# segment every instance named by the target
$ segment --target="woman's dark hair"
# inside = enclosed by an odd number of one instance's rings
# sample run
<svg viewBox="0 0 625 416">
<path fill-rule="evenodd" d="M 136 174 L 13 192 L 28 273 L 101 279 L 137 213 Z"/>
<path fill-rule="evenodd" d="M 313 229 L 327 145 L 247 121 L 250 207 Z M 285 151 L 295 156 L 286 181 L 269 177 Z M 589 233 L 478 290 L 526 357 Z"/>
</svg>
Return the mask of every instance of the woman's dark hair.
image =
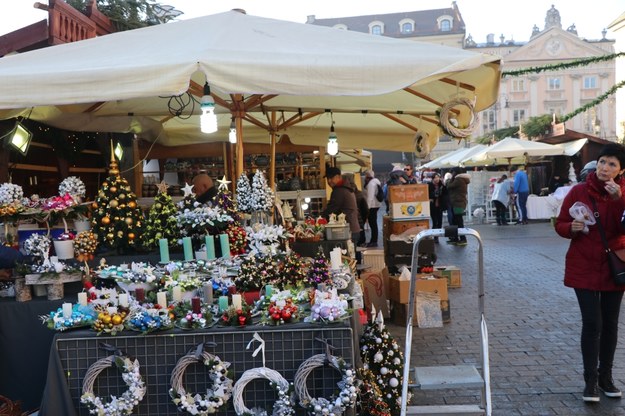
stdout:
<svg viewBox="0 0 625 416">
<path fill-rule="evenodd" d="M 617 143 L 610 143 L 603 146 L 597 158 L 597 160 L 604 156 L 609 156 L 614 157 L 618 159 L 620 164 L 620 170 L 625 169 L 625 146 Z"/>
<path fill-rule="evenodd" d="M 503 174 L 502 174 L 500 178 L 499 178 L 497 182 L 500 183 L 501 183 L 505 180 L 507 179 L 507 175 Z"/>
</svg>

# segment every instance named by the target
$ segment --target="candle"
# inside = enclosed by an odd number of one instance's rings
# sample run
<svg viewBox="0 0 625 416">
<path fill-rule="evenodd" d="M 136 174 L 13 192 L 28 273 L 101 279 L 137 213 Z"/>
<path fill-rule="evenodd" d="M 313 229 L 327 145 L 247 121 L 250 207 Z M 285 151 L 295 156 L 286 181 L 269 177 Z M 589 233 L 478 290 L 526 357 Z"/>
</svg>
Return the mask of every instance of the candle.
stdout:
<svg viewBox="0 0 625 416">
<path fill-rule="evenodd" d="M 138 302 L 143 302 L 145 299 L 145 292 L 144 288 L 136 288 L 135 291 L 135 297 Z"/>
<path fill-rule="evenodd" d="M 185 237 L 181 240 L 183 241 L 183 245 L 184 257 L 185 261 L 189 261 L 193 260 L 193 252 L 191 240 L 191 237 Z"/>
<path fill-rule="evenodd" d="M 210 283 L 203 285 L 204 301 L 209 305 L 213 303 L 213 288 L 211 283 Z"/>
<path fill-rule="evenodd" d="M 267 299 L 271 298 L 273 291 L 273 290 L 272 286 L 268 284 L 268 285 L 265 286 L 265 296 Z"/>
<path fill-rule="evenodd" d="M 220 245 L 223 259 L 224 258 L 229 258 L 230 256 L 230 247 L 229 243 L 228 236 L 227 234 L 220 234 L 219 239 L 220 237 Z"/>
<path fill-rule="evenodd" d="M 72 303 L 63 303 L 62 308 L 63 317 L 66 319 L 70 319 L 72 315 Z"/>
<path fill-rule="evenodd" d="M 168 307 L 167 306 L 166 293 L 162 291 L 157 293 L 157 304 L 164 308 Z"/>
<path fill-rule="evenodd" d="M 341 253 L 339 248 L 335 248 L 330 252 L 331 268 L 335 270 L 340 269 L 341 263 Z"/>
<path fill-rule="evenodd" d="M 228 297 L 226 296 L 220 296 L 218 302 L 220 312 L 223 312 L 227 310 L 228 308 Z"/>
<path fill-rule="evenodd" d="M 85 292 L 79 292 L 78 295 L 78 304 L 82 306 L 87 306 L 88 301 L 87 300 L 87 293 Z"/>
<path fill-rule="evenodd" d="M 201 312 L 200 299 L 199 297 L 193 297 L 191 300 L 192 306 L 192 310 L 194 314 L 198 314 Z"/>
<path fill-rule="evenodd" d="M 232 297 L 232 305 L 233 305 L 235 309 L 241 309 L 242 305 L 242 299 L 241 294 L 233 294 Z"/>
<path fill-rule="evenodd" d="M 159 239 L 159 243 L 160 253 L 161 263 L 168 263 L 170 259 L 169 257 L 169 253 L 168 240 L 166 239 Z"/>
<path fill-rule="evenodd" d="M 214 236 L 210 235 L 206 235 L 205 238 L 206 246 L 206 250 L 207 260 L 212 260 L 216 258 L 215 253 Z"/>
<path fill-rule="evenodd" d="M 120 293 L 118 297 L 118 302 L 119 306 L 124 307 L 128 307 L 129 305 L 129 303 L 128 294 L 124 293 Z"/>
<path fill-rule="evenodd" d="M 182 295 L 180 286 L 174 286 L 172 289 L 172 298 L 173 302 L 180 302 L 182 298 Z"/>
<path fill-rule="evenodd" d="M 198 250 L 200 251 L 195 251 L 195 258 L 198 260 L 208 260 L 207 256 L 207 252 L 204 250 Z"/>
</svg>

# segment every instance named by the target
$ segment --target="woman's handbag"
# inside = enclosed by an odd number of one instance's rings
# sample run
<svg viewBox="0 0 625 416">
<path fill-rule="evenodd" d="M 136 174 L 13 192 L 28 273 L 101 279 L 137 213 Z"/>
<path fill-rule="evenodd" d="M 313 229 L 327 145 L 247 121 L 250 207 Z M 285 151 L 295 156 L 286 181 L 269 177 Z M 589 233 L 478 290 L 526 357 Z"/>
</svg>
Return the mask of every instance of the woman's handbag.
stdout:
<svg viewBox="0 0 625 416">
<path fill-rule="evenodd" d="M 607 240 L 605 236 L 605 232 L 601 223 L 599 214 L 597 210 L 595 201 L 591 197 L 591 201 L 593 205 L 594 214 L 596 221 L 608 259 L 608 264 L 611 271 L 614 283 L 620 286 L 625 285 L 625 262 L 620 258 L 625 256 L 625 250 L 619 250 L 616 252 L 610 249 Z"/>
</svg>

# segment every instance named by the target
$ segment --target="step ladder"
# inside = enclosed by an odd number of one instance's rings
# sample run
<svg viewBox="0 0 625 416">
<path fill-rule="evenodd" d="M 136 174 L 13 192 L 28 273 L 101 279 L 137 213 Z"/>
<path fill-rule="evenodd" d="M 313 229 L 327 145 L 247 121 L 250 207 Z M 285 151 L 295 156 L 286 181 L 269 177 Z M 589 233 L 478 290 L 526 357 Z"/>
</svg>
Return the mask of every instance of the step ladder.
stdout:
<svg viewBox="0 0 625 416">
<path fill-rule="evenodd" d="M 412 415 L 460 415 L 491 416 L 492 412 L 492 406 L 490 388 L 490 377 L 488 332 L 484 312 L 484 290 L 483 249 L 481 237 L 478 232 L 472 229 L 450 226 L 443 229 L 431 229 L 420 232 L 415 238 L 413 247 L 408 315 L 406 326 L 405 349 L 404 353 L 405 357 L 401 403 L 401 416 Z M 474 236 L 478 242 L 478 306 L 480 314 L 480 356 L 481 366 L 463 365 L 419 367 L 410 368 L 410 360 L 412 340 L 413 320 L 416 298 L 415 294 L 419 243 L 426 237 L 441 237 L 456 238 L 460 236 Z M 407 401 L 409 388 L 424 390 L 438 390 L 443 389 L 466 388 L 481 389 L 481 403 L 454 405 L 432 405 L 408 406 Z M 409 384 L 411 377 L 413 382 Z"/>
</svg>

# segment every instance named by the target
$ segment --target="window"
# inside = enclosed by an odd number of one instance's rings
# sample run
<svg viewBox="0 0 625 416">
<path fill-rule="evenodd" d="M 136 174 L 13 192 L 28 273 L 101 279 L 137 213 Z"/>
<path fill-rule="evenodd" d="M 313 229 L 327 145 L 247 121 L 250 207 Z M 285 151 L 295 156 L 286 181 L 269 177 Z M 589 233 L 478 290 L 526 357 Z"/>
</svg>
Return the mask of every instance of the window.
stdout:
<svg viewBox="0 0 625 416">
<path fill-rule="evenodd" d="M 404 34 L 412 33 L 413 31 L 413 26 L 410 22 L 406 22 L 401 25 L 401 33 Z"/>
<path fill-rule="evenodd" d="M 379 21 L 374 21 L 370 23 L 369 24 L 369 28 L 370 34 L 377 35 L 383 35 L 384 31 L 384 26 L 383 22 Z"/>
<path fill-rule="evenodd" d="M 595 76 L 584 76 L 583 81 L 583 89 L 596 89 L 597 87 L 597 77 Z"/>
<path fill-rule="evenodd" d="M 548 79 L 548 90 L 560 90 L 561 88 L 561 79 L 558 77 L 551 77 L 549 78 Z"/>
<path fill-rule="evenodd" d="M 486 132 L 496 130 L 496 114 L 495 110 L 485 110 L 483 113 L 482 123 L 483 125 L 483 131 Z"/>
<path fill-rule="evenodd" d="M 338 24 L 333 27 L 340 30 L 348 30 L 348 27 L 344 24 Z"/>
<path fill-rule="evenodd" d="M 525 109 L 516 109 L 514 110 L 513 111 L 513 123 L 516 127 L 525 121 Z"/>
<path fill-rule="evenodd" d="M 525 92 L 526 90 L 525 84 L 525 80 L 523 79 L 513 79 L 512 82 L 512 91 L 515 92 Z"/>
<path fill-rule="evenodd" d="M 445 32 L 447 31 L 451 31 L 451 21 L 447 19 L 444 19 L 440 21 L 440 30 Z"/>
</svg>

